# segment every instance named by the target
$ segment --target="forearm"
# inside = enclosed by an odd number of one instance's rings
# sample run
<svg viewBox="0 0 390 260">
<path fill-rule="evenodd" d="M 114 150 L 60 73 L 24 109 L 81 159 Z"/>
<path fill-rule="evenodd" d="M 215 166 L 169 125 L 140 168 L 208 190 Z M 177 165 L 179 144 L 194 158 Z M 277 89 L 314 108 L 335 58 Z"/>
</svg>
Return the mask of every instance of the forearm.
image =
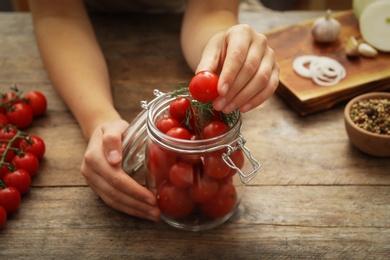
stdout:
<svg viewBox="0 0 390 260">
<path fill-rule="evenodd" d="M 212 37 L 218 33 L 223 32 L 232 26 L 238 23 L 238 1 L 234 0 L 217 0 L 210 4 L 210 0 L 189 0 L 183 22 L 181 33 L 181 43 L 184 55 L 190 68 L 195 71 L 196 68 L 201 58 L 202 53 L 205 46 L 210 39 Z"/>
<path fill-rule="evenodd" d="M 64 2 L 47 7 L 45 9 L 40 6 L 39 0 L 31 0 L 30 5 L 34 22 L 37 41 L 41 56 L 50 78 L 53 84 L 71 110 L 80 125 L 85 137 L 89 139 L 95 127 L 104 121 L 120 118 L 113 105 L 110 87 L 108 72 L 105 60 L 96 40 L 93 30 L 83 6 L 82 1 L 65 0 Z"/>
</svg>

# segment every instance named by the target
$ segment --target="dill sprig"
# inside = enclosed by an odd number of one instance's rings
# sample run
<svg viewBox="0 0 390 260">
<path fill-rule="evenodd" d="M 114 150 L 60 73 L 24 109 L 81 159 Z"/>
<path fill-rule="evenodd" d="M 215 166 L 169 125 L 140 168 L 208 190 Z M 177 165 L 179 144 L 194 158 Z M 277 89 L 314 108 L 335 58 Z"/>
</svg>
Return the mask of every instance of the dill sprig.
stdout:
<svg viewBox="0 0 390 260">
<path fill-rule="evenodd" d="M 188 83 L 181 82 L 177 88 L 168 93 L 172 98 L 184 97 L 189 98 L 190 102 L 190 106 L 186 112 L 186 116 L 183 122 L 184 125 L 198 135 L 201 136 L 201 133 L 204 127 L 208 122 L 219 119 L 231 128 L 235 123 L 238 119 L 239 112 L 236 110 L 228 114 L 224 114 L 224 113 L 220 111 L 216 111 L 213 107 L 212 102 L 199 102 L 193 99 L 190 94 L 188 87 Z"/>
</svg>

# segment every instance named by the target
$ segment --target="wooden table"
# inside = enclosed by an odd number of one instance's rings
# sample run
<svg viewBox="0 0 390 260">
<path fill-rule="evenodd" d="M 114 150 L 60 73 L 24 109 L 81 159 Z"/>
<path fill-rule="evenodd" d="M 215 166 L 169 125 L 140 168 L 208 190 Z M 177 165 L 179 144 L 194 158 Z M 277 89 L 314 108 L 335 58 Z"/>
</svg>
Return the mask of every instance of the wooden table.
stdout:
<svg viewBox="0 0 390 260">
<path fill-rule="evenodd" d="M 23 198 L 19 210 L 10 216 L 4 228 L 0 229 L 0 259 L 101 259 L 169 259 L 173 258 L 206 259 L 314 258 L 347 259 L 355 258 L 376 259 L 390 259 L 390 159 L 371 157 L 356 150 L 349 142 L 344 128 L 342 104 L 330 110 L 301 118 L 276 94 L 260 107 L 243 116 L 243 132 L 254 155 L 263 165 L 257 177 L 250 182 L 238 212 L 231 220 L 218 228 L 205 232 L 186 232 L 176 230 L 163 223 L 154 223 L 126 215 L 109 208 L 87 187 L 79 170 L 86 144 L 75 120 L 54 90 L 41 63 L 34 39 L 31 17 L 25 13 L 0 13 L 0 87 L 2 93 L 15 84 L 24 91 L 38 89 L 48 97 L 48 110 L 45 116 L 34 121 L 28 132 L 40 135 L 47 143 L 47 151 L 29 192 Z M 125 119 L 130 121 L 140 111 L 139 100 L 152 100 L 152 90 L 170 91 L 181 81 L 188 81 L 192 75 L 181 55 L 179 41 L 181 15 L 129 16 L 93 16 L 93 22 L 109 64 L 113 91 L 117 107 Z M 254 13 L 242 13 L 240 19 L 262 31 L 319 16 L 318 12 L 281 12 L 263 11 Z M 141 174 L 136 178 L 143 183 Z"/>
</svg>

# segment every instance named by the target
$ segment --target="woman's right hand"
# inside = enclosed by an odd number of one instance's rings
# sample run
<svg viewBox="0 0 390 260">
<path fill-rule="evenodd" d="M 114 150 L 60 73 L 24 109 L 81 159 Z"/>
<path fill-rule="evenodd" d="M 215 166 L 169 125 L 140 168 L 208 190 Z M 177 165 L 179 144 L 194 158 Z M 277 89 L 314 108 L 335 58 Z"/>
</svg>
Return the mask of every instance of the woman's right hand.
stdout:
<svg viewBox="0 0 390 260">
<path fill-rule="evenodd" d="M 90 139 L 81 168 L 81 172 L 85 178 L 87 183 L 96 194 L 108 205 L 113 208 L 130 215 L 155 221 L 160 220 L 160 211 L 157 206 L 157 202 L 155 196 L 148 189 L 141 185 L 123 171 L 120 165 L 122 158 L 122 134 L 130 124 L 123 120 L 116 120 L 114 121 L 106 122 L 97 127 L 94 131 Z"/>
</svg>

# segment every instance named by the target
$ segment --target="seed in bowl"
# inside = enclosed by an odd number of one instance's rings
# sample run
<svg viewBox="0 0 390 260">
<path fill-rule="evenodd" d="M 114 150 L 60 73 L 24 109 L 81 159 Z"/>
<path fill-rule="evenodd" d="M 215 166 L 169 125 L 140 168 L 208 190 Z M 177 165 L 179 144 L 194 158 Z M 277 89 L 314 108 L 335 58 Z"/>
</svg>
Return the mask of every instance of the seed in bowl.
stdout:
<svg viewBox="0 0 390 260">
<path fill-rule="evenodd" d="M 353 122 L 358 126 L 363 129 L 374 133 L 386 135 L 390 135 L 390 99 L 386 98 L 372 98 L 368 99 L 364 99 L 356 102 L 351 106 L 350 115 Z"/>
</svg>

